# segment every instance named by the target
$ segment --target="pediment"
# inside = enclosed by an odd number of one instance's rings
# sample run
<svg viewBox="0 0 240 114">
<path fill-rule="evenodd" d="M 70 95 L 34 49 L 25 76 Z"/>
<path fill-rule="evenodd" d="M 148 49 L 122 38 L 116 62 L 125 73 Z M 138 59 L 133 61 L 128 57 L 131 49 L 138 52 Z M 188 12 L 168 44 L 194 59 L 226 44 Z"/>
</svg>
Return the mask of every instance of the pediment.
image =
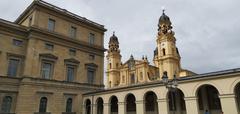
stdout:
<svg viewBox="0 0 240 114">
<path fill-rule="evenodd" d="M 86 63 L 85 66 L 89 68 L 97 68 L 99 66 L 97 64 L 93 63 Z"/>
<path fill-rule="evenodd" d="M 41 57 L 53 59 L 56 59 L 54 60 L 58 59 L 58 57 L 50 53 L 43 53 L 38 55 Z"/>
<path fill-rule="evenodd" d="M 81 62 L 74 58 L 70 58 L 68 59 L 64 59 L 64 62 L 67 62 L 79 64 Z"/>
</svg>

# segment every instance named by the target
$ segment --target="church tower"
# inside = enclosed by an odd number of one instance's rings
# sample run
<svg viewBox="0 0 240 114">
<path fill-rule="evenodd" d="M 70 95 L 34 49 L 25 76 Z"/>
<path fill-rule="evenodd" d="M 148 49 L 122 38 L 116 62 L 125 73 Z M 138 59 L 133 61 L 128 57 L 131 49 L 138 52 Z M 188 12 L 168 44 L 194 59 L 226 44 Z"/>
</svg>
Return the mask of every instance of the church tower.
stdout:
<svg viewBox="0 0 240 114">
<path fill-rule="evenodd" d="M 172 79 L 174 74 L 178 77 L 181 70 L 180 61 L 180 56 L 178 50 L 178 49 L 176 46 L 176 40 L 174 36 L 174 32 L 172 30 L 171 22 L 169 17 L 165 14 L 164 9 L 163 12 L 159 20 L 158 27 L 157 43 L 157 47 L 155 51 L 154 62 L 159 68 L 160 79 L 162 76 L 164 71 L 166 71 L 168 75 L 169 79 Z"/>
<path fill-rule="evenodd" d="M 121 56 L 119 48 L 119 44 L 117 36 L 116 37 L 114 32 L 113 35 L 110 37 L 109 46 L 107 57 L 107 70 L 106 75 L 107 73 L 108 88 L 114 87 L 119 85 L 120 81 L 120 72 L 119 68 L 121 64 Z"/>
</svg>

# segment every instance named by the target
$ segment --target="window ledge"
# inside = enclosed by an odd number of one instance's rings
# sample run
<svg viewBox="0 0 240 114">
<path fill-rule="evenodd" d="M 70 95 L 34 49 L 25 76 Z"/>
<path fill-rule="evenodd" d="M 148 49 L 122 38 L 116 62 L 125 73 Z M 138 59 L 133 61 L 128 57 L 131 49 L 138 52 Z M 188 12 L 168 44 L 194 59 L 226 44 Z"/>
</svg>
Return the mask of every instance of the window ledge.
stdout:
<svg viewBox="0 0 240 114">
<path fill-rule="evenodd" d="M 62 114 L 76 114 L 76 112 L 62 112 Z"/>
<path fill-rule="evenodd" d="M 51 112 L 36 112 L 33 114 L 51 114 Z"/>
</svg>

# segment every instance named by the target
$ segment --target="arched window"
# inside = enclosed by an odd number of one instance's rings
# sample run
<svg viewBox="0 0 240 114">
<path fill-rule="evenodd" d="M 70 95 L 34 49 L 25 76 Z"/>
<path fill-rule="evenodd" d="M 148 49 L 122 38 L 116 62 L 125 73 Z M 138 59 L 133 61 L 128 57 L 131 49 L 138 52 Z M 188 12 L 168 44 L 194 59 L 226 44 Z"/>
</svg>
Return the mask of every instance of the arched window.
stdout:
<svg viewBox="0 0 240 114">
<path fill-rule="evenodd" d="M 165 56 L 166 55 L 166 51 L 164 47 L 162 50 L 163 52 L 163 56 Z"/>
<path fill-rule="evenodd" d="M 46 112 L 47 108 L 47 98 L 45 97 L 43 97 L 40 99 L 39 112 Z"/>
<path fill-rule="evenodd" d="M 13 98 L 9 96 L 5 96 L 3 99 L 1 111 L 4 113 L 10 113 L 11 109 L 12 99 Z"/>
<path fill-rule="evenodd" d="M 66 112 L 72 112 L 72 98 L 68 98 L 66 104 Z"/>
</svg>

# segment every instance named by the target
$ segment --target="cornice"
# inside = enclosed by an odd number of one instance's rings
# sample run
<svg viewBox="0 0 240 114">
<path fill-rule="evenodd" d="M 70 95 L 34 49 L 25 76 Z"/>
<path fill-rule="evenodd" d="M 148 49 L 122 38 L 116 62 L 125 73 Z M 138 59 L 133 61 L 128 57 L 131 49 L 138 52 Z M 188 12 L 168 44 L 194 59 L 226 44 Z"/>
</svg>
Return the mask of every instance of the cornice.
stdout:
<svg viewBox="0 0 240 114">
<path fill-rule="evenodd" d="M 27 35 L 28 32 L 27 31 L 28 28 L 14 23 L 1 19 L 0 20 L 0 33 L 11 35 L 11 34 L 24 37 L 27 37 L 28 33 Z"/>
<path fill-rule="evenodd" d="M 202 74 L 198 74 L 190 76 L 183 77 L 179 78 L 179 84 L 184 83 L 189 83 L 198 81 L 203 80 L 209 80 L 213 79 L 226 78 L 235 76 L 239 76 L 240 74 L 240 68 L 236 68 L 238 69 L 233 69 L 221 71 L 214 72 Z M 149 88 L 153 87 L 164 86 L 164 85 L 161 80 L 158 80 L 156 81 L 144 83 L 141 83 L 137 84 L 124 86 L 112 88 L 98 91 L 93 92 L 89 92 L 82 95 L 90 95 L 95 94 L 93 95 L 99 94 L 103 94 L 107 92 L 108 93 L 114 93 L 124 91 L 129 91 L 139 89 Z"/>
<path fill-rule="evenodd" d="M 65 9 L 60 8 L 54 5 L 48 3 L 41 0 L 36 0 L 32 2 L 32 4 L 28 6 L 22 14 L 16 19 L 15 23 L 21 23 L 21 22 L 26 16 L 27 15 L 28 15 L 30 11 L 35 9 L 36 8 L 42 8 L 55 12 L 55 14 L 62 15 L 64 17 L 71 18 L 69 19 L 75 20 L 84 24 L 90 26 L 99 30 L 103 32 L 107 31 L 106 30 L 103 25 L 97 23 L 87 19 L 84 17 L 82 17 L 70 12 Z"/>
</svg>

